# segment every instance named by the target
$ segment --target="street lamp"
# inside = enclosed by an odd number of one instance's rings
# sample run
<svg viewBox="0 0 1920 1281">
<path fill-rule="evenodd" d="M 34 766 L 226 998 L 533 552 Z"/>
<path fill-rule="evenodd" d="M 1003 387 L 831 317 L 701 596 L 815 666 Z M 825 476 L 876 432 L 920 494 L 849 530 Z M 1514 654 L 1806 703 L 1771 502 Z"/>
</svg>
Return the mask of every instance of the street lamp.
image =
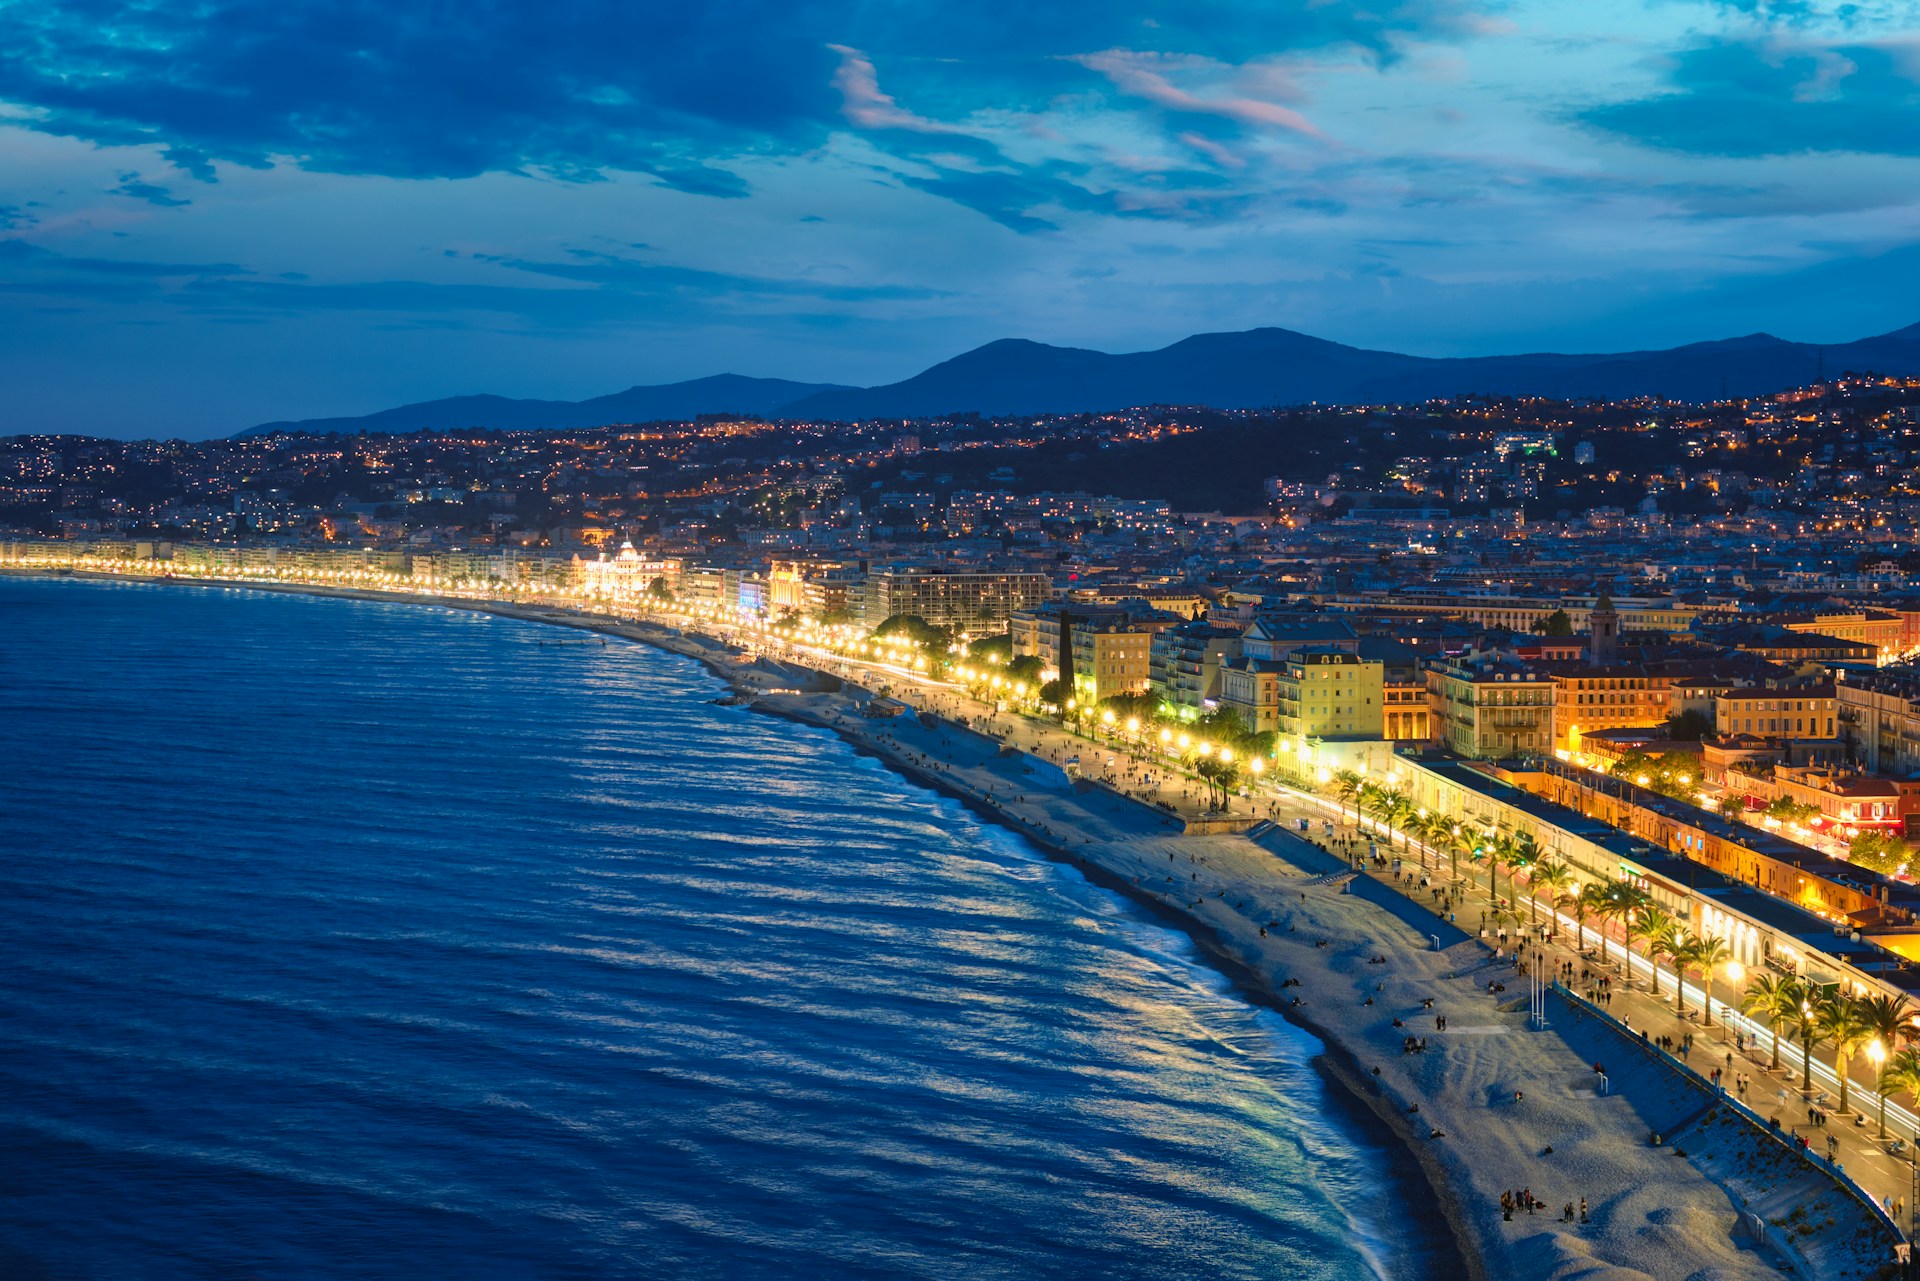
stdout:
<svg viewBox="0 0 1920 1281">
<path fill-rule="evenodd" d="M 1880 1087 L 1883 1083 L 1880 1079 L 1880 1073 L 1887 1054 L 1885 1045 L 1876 1037 L 1866 1048 L 1866 1055 L 1874 1066 L 1876 1074 L 1876 1091 L 1879 1095 L 1878 1137 L 1884 1139 L 1886 1135 L 1885 1116 L 1886 1094 Z"/>
</svg>

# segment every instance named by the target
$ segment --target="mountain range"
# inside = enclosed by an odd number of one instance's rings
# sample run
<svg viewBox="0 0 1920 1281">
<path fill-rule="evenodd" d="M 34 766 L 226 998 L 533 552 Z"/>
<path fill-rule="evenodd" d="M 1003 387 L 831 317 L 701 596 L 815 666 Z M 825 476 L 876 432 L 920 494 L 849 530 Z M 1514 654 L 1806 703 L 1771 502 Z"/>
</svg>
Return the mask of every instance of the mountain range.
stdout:
<svg viewBox="0 0 1920 1281">
<path fill-rule="evenodd" d="M 1115 354 L 1014 339 L 995 341 L 935 365 L 904 381 L 868 388 L 722 375 L 671 384 L 646 386 L 578 402 L 511 399 L 483 394 L 428 401 L 363 416 L 268 423 L 244 433 L 404 433 L 427 429 L 567 429 L 618 423 L 685 419 L 704 413 L 806 419 L 914 418 L 971 412 L 993 415 L 1099 412 L 1156 404 L 1252 408 L 1310 403 L 1402 403 L 1467 394 L 1623 399 L 1644 395 L 1689 401 L 1764 395 L 1846 371 L 1920 376 L 1920 323 L 1895 332 L 1824 347 L 1757 334 L 1666 349 L 1607 354 L 1538 354 L 1432 359 L 1353 347 L 1278 328 L 1195 335 L 1155 351 Z"/>
</svg>

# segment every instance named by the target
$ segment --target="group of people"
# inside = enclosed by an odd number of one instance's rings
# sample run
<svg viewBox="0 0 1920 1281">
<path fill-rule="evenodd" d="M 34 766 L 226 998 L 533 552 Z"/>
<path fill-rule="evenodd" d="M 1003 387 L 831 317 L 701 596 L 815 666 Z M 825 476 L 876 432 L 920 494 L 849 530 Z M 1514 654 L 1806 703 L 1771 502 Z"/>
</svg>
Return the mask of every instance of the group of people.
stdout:
<svg viewBox="0 0 1920 1281">
<path fill-rule="evenodd" d="M 1507 1190 L 1502 1193 L 1500 1201 L 1504 1221 L 1511 1221 L 1516 1212 L 1531 1215 L 1547 1207 L 1547 1203 L 1534 1195 L 1529 1187 L 1518 1190 Z M 1561 1222 L 1576 1223 L 1576 1210 L 1574 1202 L 1567 1201 L 1561 1213 Z M 1581 1197 L 1578 1204 L 1577 1222 L 1584 1224 L 1590 1222 L 1586 1197 Z"/>
</svg>

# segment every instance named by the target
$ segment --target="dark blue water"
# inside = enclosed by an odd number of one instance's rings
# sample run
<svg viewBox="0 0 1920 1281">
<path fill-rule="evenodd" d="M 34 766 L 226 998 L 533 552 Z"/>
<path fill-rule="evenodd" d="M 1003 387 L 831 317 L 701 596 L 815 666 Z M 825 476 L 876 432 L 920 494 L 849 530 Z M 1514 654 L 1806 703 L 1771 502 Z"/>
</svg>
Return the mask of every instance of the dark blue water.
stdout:
<svg viewBox="0 0 1920 1281">
<path fill-rule="evenodd" d="M 721 687 L 693 664 L 637 646 L 540 645 L 579 634 L 449 611 L 196 588 L 0 580 L 0 1277 L 1348 1278 L 1417 1276 L 1423 1244 L 1391 1221 L 1389 1166 L 1376 1144 L 1329 1113 L 1308 1038 L 1238 1000 L 1172 935 L 1108 893 L 819 732 L 703 702 Z"/>
</svg>

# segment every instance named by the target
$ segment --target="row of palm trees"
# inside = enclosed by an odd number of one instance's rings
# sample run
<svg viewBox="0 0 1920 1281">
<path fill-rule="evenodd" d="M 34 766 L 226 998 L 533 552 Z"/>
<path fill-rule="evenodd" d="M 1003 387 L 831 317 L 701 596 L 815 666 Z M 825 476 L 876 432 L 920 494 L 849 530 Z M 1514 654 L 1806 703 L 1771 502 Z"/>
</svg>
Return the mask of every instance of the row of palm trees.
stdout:
<svg viewBox="0 0 1920 1281">
<path fill-rule="evenodd" d="M 1537 922 L 1536 905 L 1542 899 L 1573 916 L 1583 945 L 1589 918 L 1599 920 L 1602 958 L 1608 960 L 1608 923 L 1620 922 L 1625 969 L 1631 981 L 1630 955 L 1637 940 L 1652 967 L 1654 992 L 1659 995 L 1661 963 L 1671 966 L 1677 1012 L 1685 1012 L 1685 981 L 1689 971 L 1700 975 L 1708 992 L 1713 971 L 1733 959 L 1725 939 L 1696 935 L 1632 883 L 1596 881 L 1581 886 L 1572 867 L 1541 849 L 1532 834 L 1495 829 L 1475 834 L 1454 819 L 1420 810 L 1404 792 L 1372 782 L 1353 770 L 1333 774 L 1327 789 L 1358 816 L 1370 815 L 1406 841 L 1415 840 L 1448 859 L 1457 880 L 1460 858 L 1489 867 L 1488 889 L 1499 902 L 1499 875 L 1507 874 L 1509 903 L 1518 897 L 1521 876 L 1525 874 L 1529 922 Z M 1849 1072 L 1856 1057 L 1874 1046 L 1883 1135 L 1886 1096 L 1904 1091 L 1920 1098 L 1920 1034 L 1915 1010 L 1903 996 L 1848 996 L 1834 987 L 1765 971 L 1756 975 L 1739 1000 L 1743 1011 L 1773 1029 L 1772 1069 L 1778 1071 L 1781 1040 L 1792 1038 L 1801 1042 L 1803 1090 L 1811 1090 L 1811 1054 L 1823 1045 L 1834 1048 L 1842 1114 L 1850 1110 Z M 1519 913 L 1497 908 L 1496 918 L 1518 922 Z M 1711 1025 L 1712 1005 L 1707 999 L 1704 1022 Z"/>
<path fill-rule="evenodd" d="M 1774 1033 L 1771 1068 L 1778 1070 L 1782 1040 L 1799 1040 L 1802 1050 L 1802 1091 L 1811 1091 L 1811 1053 L 1823 1046 L 1833 1047 L 1840 1090 L 1839 1112 L 1850 1111 L 1850 1070 L 1854 1059 L 1866 1051 L 1877 1064 L 1876 1091 L 1881 1100 L 1880 1131 L 1885 1134 L 1885 1097 L 1906 1091 L 1920 1103 L 1920 1053 L 1910 1044 L 1920 1038 L 1920 1028 L 1915 1025 L 1916 1010 L 1905 997 L 1885 995 L 1852 996 L 1839 991 L 1836 985 L 1821 985 L 1799 978 L 1767 972 L 1756 976 L 1740 1001 L 1744 1012 L 1767 1023 Z"/>
</svg>

